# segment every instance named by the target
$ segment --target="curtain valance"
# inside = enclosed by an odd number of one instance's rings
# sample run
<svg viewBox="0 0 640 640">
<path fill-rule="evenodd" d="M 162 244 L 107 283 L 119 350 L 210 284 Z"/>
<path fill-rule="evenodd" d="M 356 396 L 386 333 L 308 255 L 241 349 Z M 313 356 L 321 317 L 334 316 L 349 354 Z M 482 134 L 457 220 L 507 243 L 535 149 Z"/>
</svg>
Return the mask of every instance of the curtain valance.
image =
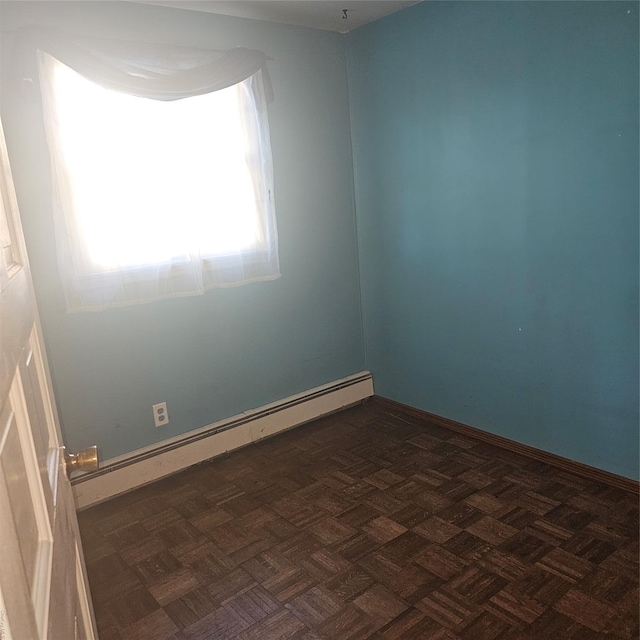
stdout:
<svg viewBox="0 0 640 640">
<path fill-rule="evenodd" d="M 92 81 L 106 88 L 150 99 L 169 101 L 206 94 L 235 85 L 261 70 L 267 102 L 272 102 L 273 95 L 267 69 L 267 56 L 261 51 L 240 47 L 224 51 L 198 49 L 162 44 L 88 37 L 48 28 L 26 27 L 18 32 L 15 42 L 17 50 L 15 70 L 21 83 L 28 79 L 37 84 L 38 74 L 36 51 L 44 51 Z"/>
</svg>

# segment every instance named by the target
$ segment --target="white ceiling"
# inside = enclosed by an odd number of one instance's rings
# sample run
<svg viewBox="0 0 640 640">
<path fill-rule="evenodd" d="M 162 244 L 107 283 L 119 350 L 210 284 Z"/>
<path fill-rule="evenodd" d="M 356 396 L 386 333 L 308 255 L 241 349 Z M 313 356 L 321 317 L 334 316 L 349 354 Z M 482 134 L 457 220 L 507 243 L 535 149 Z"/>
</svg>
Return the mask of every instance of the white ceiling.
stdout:
<svg viewBox="0 0 640 640">
<path fill-rule="evenodd" d="M 145 3 L 220 14 L 303 26 L 344 33 L 411 5 L 422 0 L 136 0 Z M 346 20 L 343 16 L 346 9 Z"/>
</svg>

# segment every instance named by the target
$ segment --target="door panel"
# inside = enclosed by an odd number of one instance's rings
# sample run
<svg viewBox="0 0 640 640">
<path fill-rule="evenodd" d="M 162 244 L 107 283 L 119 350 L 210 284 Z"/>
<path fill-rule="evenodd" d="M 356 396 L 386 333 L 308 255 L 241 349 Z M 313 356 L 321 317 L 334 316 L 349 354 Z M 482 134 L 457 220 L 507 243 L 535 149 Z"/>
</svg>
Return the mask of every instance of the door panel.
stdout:
<svg viewBox="0 0 640 640">
<path fill-rule="evenodd" d="M 41 481 L 45 495 L 45 499 L 50 516 L 53 516 L 53 490 L 57 480 L 55 466 L 56 449 L 55 426 L 48 418 L 45 409 L 45 402 L 48 402 L 39 390 L 46 388 L 46 381 L 41 371 L 42 364 L 37 352 L 37 336 L 33 333 L 30 339 L 29 351 L 25 355 L 20 367 L 20 374 L 22 380 L 29 421 L 31 424 L 48 425 L 48 429 L 37 429 L 32 432 Z"/>
<path fill-rule="evenodd" d="M 33 291 L 2 130 L 0 125 L 0 515 L 0 638 L 20 640 L 93 640 L 97 639 L 71 488 L 64 469 L 64 453 Z"/>
<path fill-rule="evenodd" d="M 29 421 L 21 377 L 18 370 L 11 387 L 5 411 L 6 421 L 0 439 L 0 482 L 5 482 L 10 509 L 2 514 L 13 522 L 13 526 L 18 539 L 26 589 L 24 595 L 30 598 L 40 637 L 44 637 L 44 630 L 47 624 L 53 539 L 50 519 L 46 503 L 38 465 L 31 425 Z"/>
</svg>

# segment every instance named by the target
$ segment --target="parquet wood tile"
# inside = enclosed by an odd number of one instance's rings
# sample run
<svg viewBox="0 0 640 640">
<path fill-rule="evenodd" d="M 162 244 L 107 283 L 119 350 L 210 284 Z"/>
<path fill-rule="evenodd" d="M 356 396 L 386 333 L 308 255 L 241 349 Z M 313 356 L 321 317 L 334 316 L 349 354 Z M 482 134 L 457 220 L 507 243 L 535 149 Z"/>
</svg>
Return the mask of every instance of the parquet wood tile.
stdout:
<svg viewBox="0 0 640 640">
<path fill-rule="evenodd" d="M 634 496 L 429 423 L 368 402 L 185 471 L 82 512 L 79 520 L 101 640 L 588 640 L 638 640 L 638 503 Z"/>
</svg>

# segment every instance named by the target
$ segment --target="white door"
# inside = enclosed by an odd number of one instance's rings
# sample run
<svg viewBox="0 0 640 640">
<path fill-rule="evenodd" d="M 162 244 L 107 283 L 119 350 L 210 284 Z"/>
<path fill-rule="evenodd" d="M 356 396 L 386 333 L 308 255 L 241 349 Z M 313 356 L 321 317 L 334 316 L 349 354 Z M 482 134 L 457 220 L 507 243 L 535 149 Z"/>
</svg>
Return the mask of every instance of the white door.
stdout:
<svg viewBox="0 0 640 640">
<path fill-rule="evenodd" d="M 34 298 L 25 248 L 2 128 L 0 123 L 0 640 L 96 640 L 97 636 L 70 484 L 66 476 L 62 442 Z"/>
</svg>

